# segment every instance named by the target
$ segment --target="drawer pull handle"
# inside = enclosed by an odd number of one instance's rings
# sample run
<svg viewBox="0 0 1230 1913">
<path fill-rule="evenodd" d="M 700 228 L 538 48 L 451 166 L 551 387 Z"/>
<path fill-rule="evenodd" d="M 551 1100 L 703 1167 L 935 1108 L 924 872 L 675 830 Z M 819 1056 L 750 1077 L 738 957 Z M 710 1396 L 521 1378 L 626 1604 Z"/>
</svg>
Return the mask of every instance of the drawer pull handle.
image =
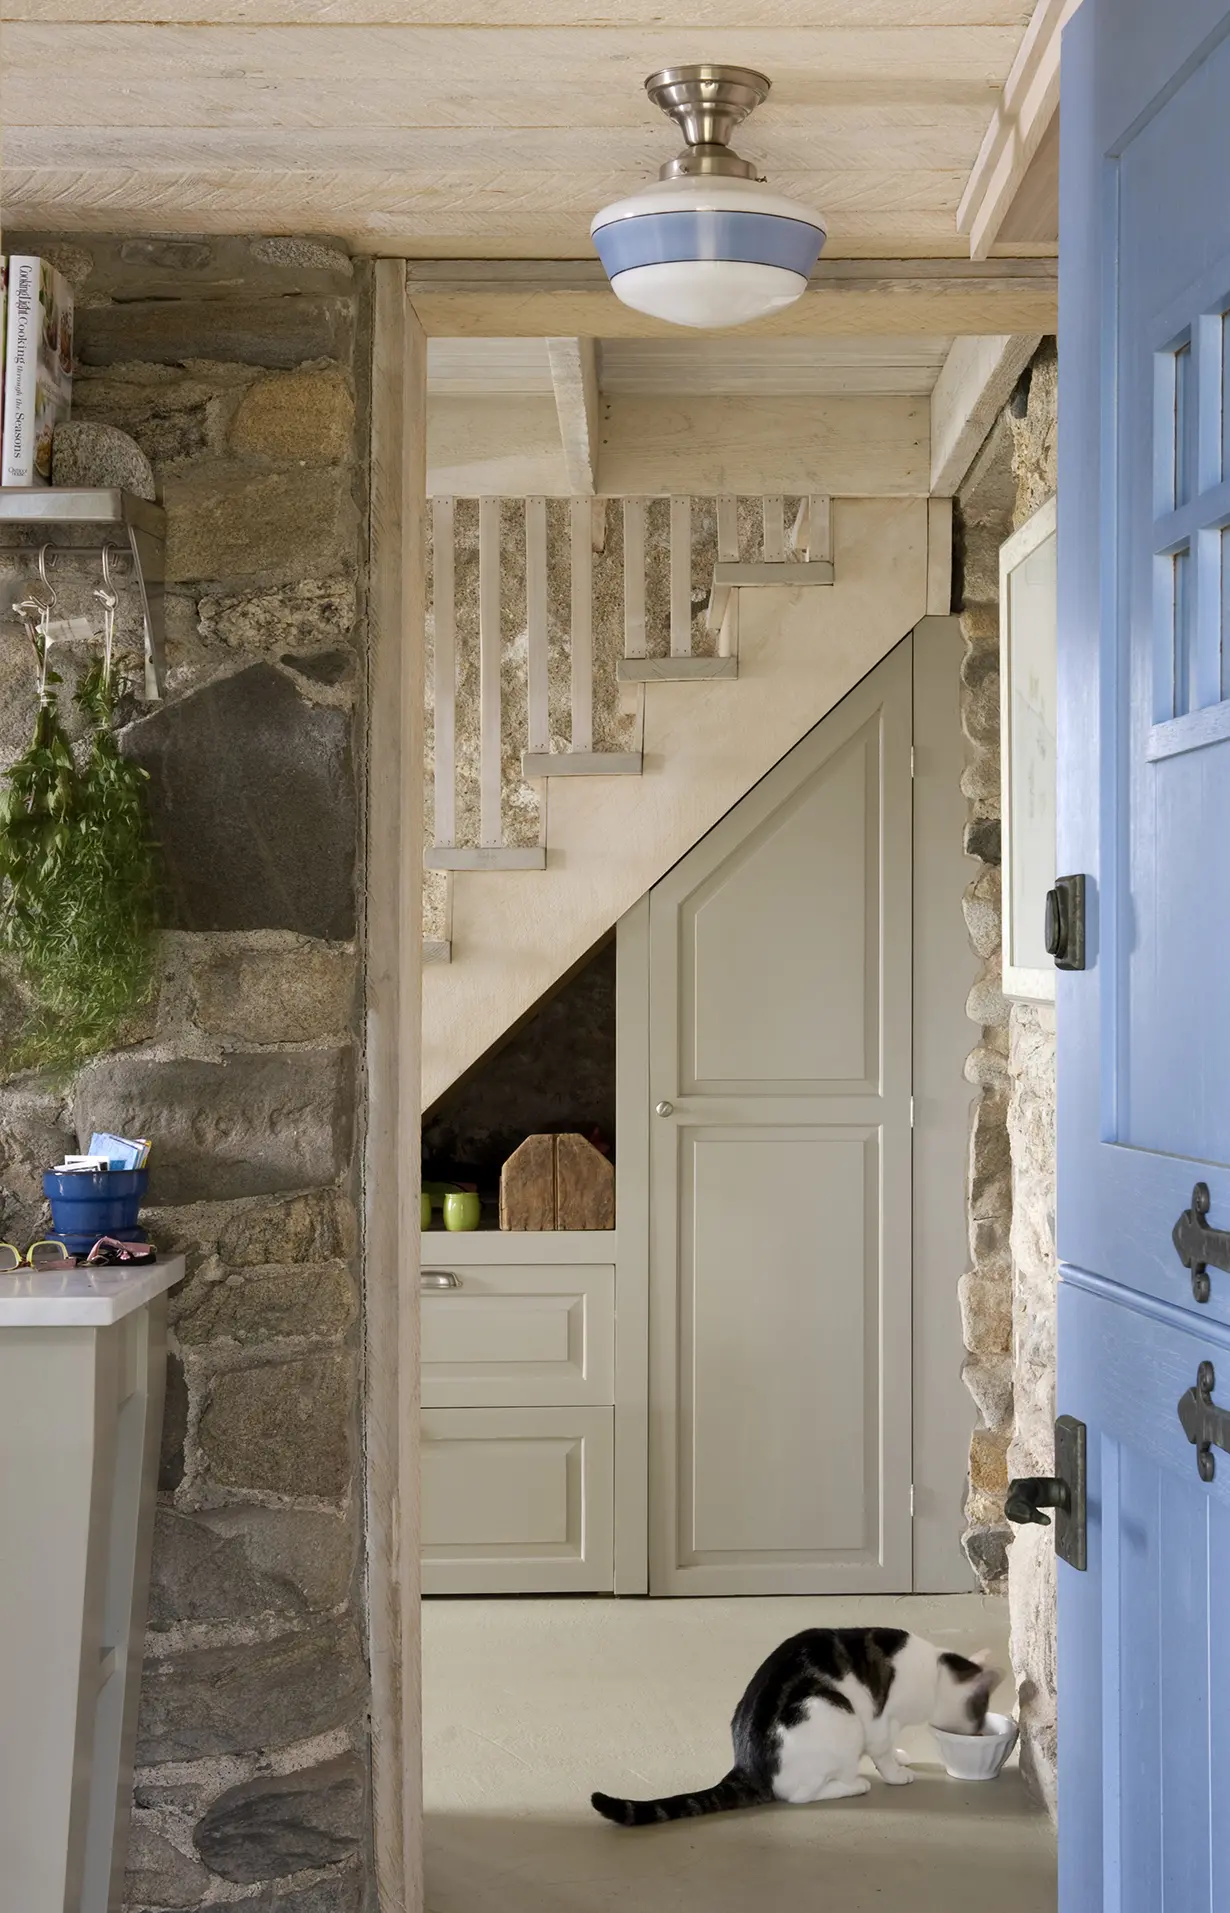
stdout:
<svg viewBox="0 0 1230 1913">
<path fill-rule="evenodd" d="M 420 1282 L 421 1290 L 428 1292 L 456 1290 L 462 1286 L 460 1280 L 456 1274 L 450 1271 L 428 1270 L 421 1273 Z"/>
</svg>

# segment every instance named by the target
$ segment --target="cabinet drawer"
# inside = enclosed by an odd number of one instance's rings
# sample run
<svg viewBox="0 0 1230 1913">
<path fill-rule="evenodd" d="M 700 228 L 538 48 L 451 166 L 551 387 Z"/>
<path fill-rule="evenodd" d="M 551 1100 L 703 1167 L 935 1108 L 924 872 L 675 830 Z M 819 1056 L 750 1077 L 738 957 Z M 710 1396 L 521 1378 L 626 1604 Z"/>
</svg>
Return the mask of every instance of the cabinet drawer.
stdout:
<svg viewBox="0 0 1230 1913">
<path fill-rule="evenodd" d="M 614 1266 L 475 1266 L 451 1261 L 424 1268 L 421 1315 L 422 1400 L 426 1408 L 541 1407 L 560 1405 L 608 1405 L 614 1402 Z M 450 1275 L 456 1286 L 431 1286 Z"/>
<path fill-rule="evenodd" d="M 424 1594 L 531 1593 L 609 1591 L 613 1588 L 613 1410 L 596 1408 L 426 1409 L 422 1417 L 422 1570 Z"/>
</svg>

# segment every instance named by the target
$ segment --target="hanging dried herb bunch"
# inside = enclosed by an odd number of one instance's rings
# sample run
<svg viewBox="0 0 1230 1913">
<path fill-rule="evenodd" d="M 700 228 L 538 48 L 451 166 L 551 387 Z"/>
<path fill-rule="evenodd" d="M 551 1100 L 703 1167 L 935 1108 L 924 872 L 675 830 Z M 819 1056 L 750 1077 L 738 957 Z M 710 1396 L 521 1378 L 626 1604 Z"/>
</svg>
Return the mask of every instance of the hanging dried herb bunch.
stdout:
<svg viewBox="0 0 1230 1913">
<path fill-rule="evenodd" d="M 71 1066 L 116 1045 L 133 1014 L 151 999 L 155 985 L 158 914 L 157 866 L 145 795 L 146 773 L 120 754 L 112 726 L 125 681 L 110 652 L 114 604 L 109 609 L 106 650 L 87 672 L 74 699 L 91 724 L 85 750 L 76 758 L 57 711 L 56 676 L 48 667 L 46 607 L 29 600 L 17 610 L 24 616 L 39 667 L 40 705 L 30 748 L 9 769 L 0 803 L 0 947 L 14 956 L 32 1011 L 23 1039 L 5 1060 L 10 1068 Z"/>
</svg>

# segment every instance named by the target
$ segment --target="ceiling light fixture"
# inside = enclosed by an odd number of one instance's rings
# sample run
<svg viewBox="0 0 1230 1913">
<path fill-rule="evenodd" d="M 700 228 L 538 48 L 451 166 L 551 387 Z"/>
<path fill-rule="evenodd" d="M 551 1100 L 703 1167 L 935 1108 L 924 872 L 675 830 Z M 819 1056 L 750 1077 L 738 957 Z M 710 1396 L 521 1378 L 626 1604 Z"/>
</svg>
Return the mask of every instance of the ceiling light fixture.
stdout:
<svg viewBox="0 0 1230 1913">
<path fill-rule="evenodd" d="M 770 92 L 770 80 L 753 70 L 723 65 L 693 65 L 659 71 L 644 82 L 650 99 L 680 126 L 687 144 L 680 154 L 660 169 L 659 181 L 601 210 L 591 223 L 591 236 L 618 298 L 640 312 L 683 326 L 709 328 L 738 326 L 785 307 L 801 295 L 827 235 L 821 216 L 765 187 L 752 165 L 729 149 L 733 131 Z"/>
</svg>

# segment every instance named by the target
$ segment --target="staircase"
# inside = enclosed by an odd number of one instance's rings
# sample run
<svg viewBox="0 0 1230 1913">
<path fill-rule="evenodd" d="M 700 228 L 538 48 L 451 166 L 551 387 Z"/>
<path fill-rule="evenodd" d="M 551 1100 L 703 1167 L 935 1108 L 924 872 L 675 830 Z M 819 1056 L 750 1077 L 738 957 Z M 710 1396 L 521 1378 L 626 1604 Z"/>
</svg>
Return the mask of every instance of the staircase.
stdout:
<svg viewBox="0 0 1230 1913">
<path fill-rule="evenodd" d="M 429 1105 L 505 1031 L 929 610 L 947 610 L 949 518 L 924 499 L 674 499 L 433 500 L 427 876 L 424 994 L 424 1105 Z"/>
</svg>

